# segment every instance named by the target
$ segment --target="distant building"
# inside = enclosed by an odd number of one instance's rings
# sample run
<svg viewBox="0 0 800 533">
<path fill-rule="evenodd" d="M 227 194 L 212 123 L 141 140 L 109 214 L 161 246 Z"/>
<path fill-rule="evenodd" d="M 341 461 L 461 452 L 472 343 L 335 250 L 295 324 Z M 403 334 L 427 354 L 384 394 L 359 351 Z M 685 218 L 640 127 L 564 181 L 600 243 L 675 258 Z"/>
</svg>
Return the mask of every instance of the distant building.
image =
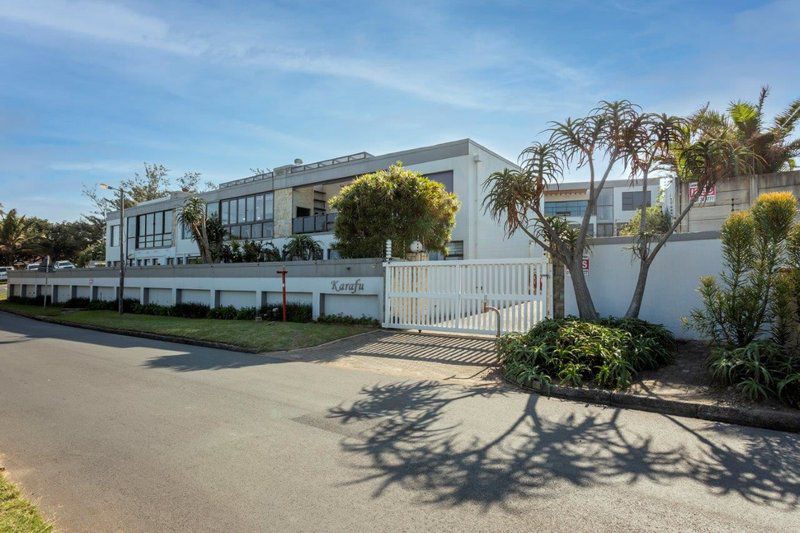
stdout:
<svg viewBox="0 0 800 533">
<path fill-rule="evenodd" d="M 792 171 L 743 177 L 721 182 L 712 191 L 707 191 L 688 213 L 678 230 L 683 233 L 719 230 L 731 212 L 749 209 L 760 194 L 767 192 L 788 191 L 800 199 L 800 171 Z M 668 189 L 667 197 L 672 205 L 671 209 L 673 216 L 677 216 L 689 200 L 690 194 L 696 194 L 690 184 L 678 184 L 672 183 Z"/>
<path fill-rule="evenodd" d="M 591 216 L 588 235 L 594 237 L 609 237 L 617 235 L 622 226 L 628 223 L 644 202 L 647 206 L 657 205 L 660 179 L 648 180 L 648 190 L 645 195 L 642 191 L 642 181 L 634 183 L 628 180 L 607 180 L 599 195 L 595 211 Z M 589 193 L 589 182 L 565 182 L 549 186 L 544 197 L 543 211 L 545 215 L 555 215 L 564 216 L 571 224 L 580 225 L 588 205 Z"/>
<path fill-rule="evenodd" d="M 307 164 L 297 160 L 293 164 L 279 167 L 270 172 L 224 183 L 216 190 L 200 194 L 206 203 L 209 216 L 218 216 L 232 239 L 271 242 L 280 249 L 292 235 L 306 234 L 318 241 L 325 251 L 325 259 L 337 257 L 334 245 L 333 224 L 337 214 L 330 207 L 329 200 L 358 176 L 386 168 L 398 161 L 445 185 L 448 190 L 456 193 L 461 202 L 447 259 L 530 257 L 532 250 L 528 237 L 521 234 L 506 239 L 503 227 L 485 214 L 482 206 L 484 181 L 493 172 L 516 167 L 514 163 L 469 139 L 456 141 L 377 156 L 364 152 Z M 177 223 L 177 215 L 188 194 L 177 191 L 164 198 L 143 203 L 126 210 L 126 256 L 128 264 L 143 266 L 181 264 L 198 257 L 198 249 L 188 230 Z M 108 265 L 119 263 L 119 212 L 108 215 L 106 257 Z"/>
</svg>

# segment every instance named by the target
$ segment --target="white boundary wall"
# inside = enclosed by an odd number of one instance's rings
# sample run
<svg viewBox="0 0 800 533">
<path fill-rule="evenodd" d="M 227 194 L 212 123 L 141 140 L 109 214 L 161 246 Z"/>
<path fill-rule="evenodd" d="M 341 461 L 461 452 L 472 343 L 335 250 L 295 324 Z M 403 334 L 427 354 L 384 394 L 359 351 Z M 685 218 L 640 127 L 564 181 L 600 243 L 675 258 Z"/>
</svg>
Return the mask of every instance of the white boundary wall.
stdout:
<svg viewBox="0 0 800 533">
<path fill-rule="evenodd" d="M 683 327 L 681 317 L 688 316 L 692 309 L 701 305 L 701 300 L 697 291 L 700 276 L 718 275 L 722 268 L 721 243 L 716 232 L 675 234 L 659 253 L 651 266 L 639 318 L 665 325 L 680 339 L 698 339 L 698 333 Z M 627 237 L 591 240 L 590 265 L 589 271 L 585 274 L 596 308 L 601 315 L 623 316 L 629 304 L 638 273 L 638 261 L 633 256 L 630 250 L 632 240 Z M 565 273 L 565 314 L 578 314 L 573 287 L 568 273 Z"/>
<path fill-rule="evenodd" d="M 195 302 L 211 306 L 258 307 L 267 304 L 278 306 L 282 299 L 281 278 L 277 271 L 285 268 L 288 272 L 286 279 L 287 302 L 311 304 L 313 319 L 323 314 L 332 315 L 340 314 L 358 317 L 365 316 L 379 320 L 383 319 L 383 300 L 384 280 L 381 260 L 357 259 L 356 260 L 302 261 L 282 263 L 255 263 L 142 267 L 130 267 L 126 268 L 125 297 L 138 299 L 143 304 L 150 303 L 164 305 Z M 9 295 L 34 297 L 48 293 L 57 303 L 78 297 L 115 301 L 119 283 L 118 270 L 114 268 L 99 268 L 58 271 L 47 273 L 32 271 L 12 271 L 9 276 Z"/>
</svg>

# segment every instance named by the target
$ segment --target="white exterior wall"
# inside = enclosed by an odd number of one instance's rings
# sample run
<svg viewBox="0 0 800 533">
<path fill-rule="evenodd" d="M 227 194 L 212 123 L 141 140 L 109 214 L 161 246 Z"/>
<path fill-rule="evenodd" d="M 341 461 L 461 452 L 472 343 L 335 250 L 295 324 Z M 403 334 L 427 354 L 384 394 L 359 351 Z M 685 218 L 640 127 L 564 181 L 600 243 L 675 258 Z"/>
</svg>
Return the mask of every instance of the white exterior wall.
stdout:
<svg viewBox="0 0 800 533">
<path fill-rule="evenodd" d="M 264 302 L 277 306 L 282 302 L 281 279 L 273 273 L 282 263 L 262 264 L 258 266 L 251 264 L 230 265 L 210 267 L 203 265 L 180 267 L 131 268 L 126 277 L 125 297 L 152 304 L 173 305 L 179 301 L 203 303 L 211 306 L 258 307 Z M 329 268 L 330 275 L 292 276 L 292 269 L 313 266 L 315 262 L 294 262 L 286 264 L 290 274 L 286 277 L 287 302 L 311 304 L 314 319 L 319 316 L 327 296 L 333 307 L 331 312 L 382 319 L 384 282 L 381 262 L 368 262 L 354 259 L 354 262 L 336 262 L 335 268 Z M 76 269 L 59 275 L 59 271 L 48 273 L 48 284 L 59 287 L 59 301 L 70 300 L 70 287 L 74 288 L 76 297 L 89 298 L 92 291 L 98 299 L 114 300 L 119 281 L 114 269 Z M 9 282 L 13 287 L 13 293 L 35 298 L 38 287 L 45 291 L 45 273 L 21 271 L 18 275 L 12 274 Z M 350 284 L 361 286 L 357 294 L 342 295 L 335 287 Z M 369 275 L 353 276 L 352 272 L 360 268 Z M 238 277 L 245 271 L 248 277 Z M 226 270 L 234 274 L 225 275 Z"/>
<path fill-rule="evenodd" d="M 692 339 L 699 338 L 697 333 L 682 326 L 681 317 L 688 316 L 692 309 L 701 305 L 701 300 L 697 291 L 700 276 L 717 275 L 722 269 L 721 241 L 716 237 L 709 237 L 705 234 L 685 234 L 692 240 L 671 240 L 659 253 L 651 266 L 639 318 L 655 323 L 663 324 L 679 338 Z M 638 273 L 638 263 L 630 253 L 630 243 L 621 243 L 622 239 L 613 239 L 613 243 L 608 244 L 596 239 L 591 245 L 590 268 L 585 275 L 597 310 L 602 315 L 624 316 L 630 301 Z M 578 311 L 569 274 L 565 272 L 565 314 L 577 315 Z M 695 238 L 704 235 L 708 238 Z"/>
</svg>

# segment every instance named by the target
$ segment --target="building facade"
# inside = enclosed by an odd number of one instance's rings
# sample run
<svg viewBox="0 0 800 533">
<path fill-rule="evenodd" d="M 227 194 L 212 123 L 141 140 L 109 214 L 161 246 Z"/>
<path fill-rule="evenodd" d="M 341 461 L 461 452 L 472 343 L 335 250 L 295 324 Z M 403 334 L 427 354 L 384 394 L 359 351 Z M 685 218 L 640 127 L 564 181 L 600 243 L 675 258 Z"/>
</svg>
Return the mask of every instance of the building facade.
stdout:
<svg viewBox="0 0 800 533">
<path fill-rule="evenodd" d="M 724 221 L 735 211 L 748 210 L 760 194 L 770 192 L 790 192 L 800 199 L 800 170 L 740 177 L 720 182 L 712 191 L 706 191 L 690 210 L 677 230 L 682 233 L 692 233 L 710 231 L 719 231 Z M 696 192 L 689 184 L 672 182 L 667 193 L 672 213 L 677 216 Z"/>
<path fill-rule="evenodd" d="M 618 235 L 621 228 L 629 222 L 644 202 L 648 206 L 656 205 L 659 191 L 659 179 L 648 180 L 648 192 L 643 194 L 641 181 L 634 184 L 627 180 L 607 180 L 599 196 L 595 211 L 591 216 L 588 235 L 594 237 L 610 237 Z M 580 225 L 588 206 L 589 190 L 589 182 L 565 182 L 549 187 L 544 196 L 543 211 L 545 215 L 565 217 L 570 224 Z"/>
<path fill-rule="evenodd" d="M 293 164 L 276 168 L 270 172 L 222 183 L 217 190 L 201 193 L 210 216 L 218 216 L 232 239 L 270 242 L 280 249 L 292 235 L 305 234 L 319 242 L 324 251 L 324 259 L 337 258 L 332 230 L 336 214 L 330 207 L 330 199 L 358 176 L 386 168 L 399 161 L 405 166 L 442 183 L 460 199 L 461 203 L 449 248 L 448 259 L 530 257 L 534 251 L 528 238 L 520 234 L 506 239 L 503 227 L 485 214 L 482 205 L 484 180 L 493 172 L 517 165 L 468 138 L 442 144 L 376 156 L 363 152 L 308 164 L 297 161 Z M 178 214 L 189 193 L 175 192 L 164 198 L 139 204 L 125 211 L 126 262 L 135 266 L 185 264 L 198 256 L 198 249 L 189 231 L 178 223 Z M 111 213 L 107 221 L 106 260 L 109 265 L 118 265 L 120 254 L 119 213 Z"/>
</svg>

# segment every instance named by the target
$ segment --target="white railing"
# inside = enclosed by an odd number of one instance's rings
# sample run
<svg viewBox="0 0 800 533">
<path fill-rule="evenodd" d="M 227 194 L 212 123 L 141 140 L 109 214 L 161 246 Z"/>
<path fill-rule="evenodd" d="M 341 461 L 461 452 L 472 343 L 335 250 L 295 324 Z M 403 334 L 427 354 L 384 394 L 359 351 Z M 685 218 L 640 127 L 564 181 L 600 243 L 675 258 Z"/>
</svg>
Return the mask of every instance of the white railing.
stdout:
<svg viewBox="0 0 800 533">
<path fill-rule="evenodd" d="M 386 262 L 384 327 L 393 328 L 492 334 L 497 330 L 496 315 L 484 307 L 489 306 L 499 309 L 501 332 L 523 332 L 551 314 L 551 279 L 549 266 L 545 259 L 504 259 L 492 260 L 398 262 Z"/>
</svg>

